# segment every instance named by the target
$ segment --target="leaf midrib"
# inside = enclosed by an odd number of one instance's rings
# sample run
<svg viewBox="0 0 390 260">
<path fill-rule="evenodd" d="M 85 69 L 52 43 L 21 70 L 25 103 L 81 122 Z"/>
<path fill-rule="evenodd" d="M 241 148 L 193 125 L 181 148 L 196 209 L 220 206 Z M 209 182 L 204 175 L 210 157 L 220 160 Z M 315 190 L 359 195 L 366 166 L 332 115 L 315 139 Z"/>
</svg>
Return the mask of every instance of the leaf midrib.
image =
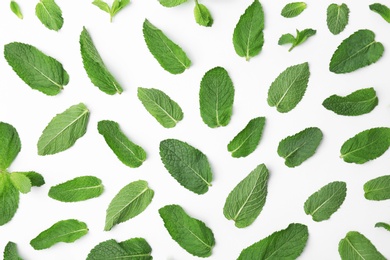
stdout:
<svg viewBox="0 0 390 260">
<path fill-rule="evenodd" d="M 237 148 L 230 152 L 233 154 L 234 153 L 242 147 L 247 141 L 256 131 L 258 129 L 256 129 L 252 131 L 251 132 L 243 141 Z"/>
<path fill-rule="evenodd" d="M 156 101 L 149 97 L 148 93 L 144 92 L 145 93 L 145 97 L 147 97 L 149 101 L 150 101 L 163 111 L 173 122 L 174 120 L 175 125 L 178 121 L 174 118 L 172 118 L 174 117 L 170 115 L 167 110 L 166 110 L 157 103 Z"/>
<path fill-rule="evenodd" d="M 344 158 L 349 155 L 356 152 L 366 148 L 367 147 L 372 145 L 376 143 L 377 142 L 379 141 L 377 140 L 375 140 L 357 149 L 351 151 L 345 154 L 341 154 L 340 157 L 343 158 Z"/>
<path fill-rule="evenodd" d="M 97 188 L 101 188 L 103 186 L 100 184 L 95 186 L 79 187 L 81 188 L 68 189 L 61 191 L 58 192 L 60 193 L 66 193 L 76 191 L 85 190 Z"/>
<path fill-rule="evenodd" d="M 143 162 L 143 160 L 139 159 L 133 150 L 130 148 L 128 146 L 115 136 L 112 137 L 119 142 L 122 146 L 132 154 L 133 154 L 134 158 L 138 160 L 139 162 Z"/>
<path fill-rule="evenodd" d="M 301 72 L 303 71 L 301 71 L 297 73 L 297 75 L 285 91 L 280 99 L 275 106 L 277 108 L 279 108 L 280 103 L 283 101 L 287 94 L 295 83 L 297 82 L 298 78 L 302 77 L 301 76 Z"/>
<path fill-rule="evenodd" d="M 340 189 L 341 191 L 341 187 L 339 187 L 330 197 L 321 204 L 313 211 L 312 210 L 311 214 L 313 217 L 315 213 L 326 204 L 337 194 Z"/>
<path fill-rule="evenodd" d="M 187 227 L 180 222 L 178 222 L 179 225 L 190 232 L 194 237 L 198 239 L 201 243 L 205 245 L 206 247 L 210 248 L 213 247 L 207 244 L 198 236 L 194 233 Z M 192 220 L 197 221 L 197 220 L 190 217 Z"/>
<path fill-rule="evenodd" d="M 352 55 L 349 56 L 345 59 L 340 61 L 338 64 L 333 67 L 333 71 L 334 70 L 340 66 L 342 65 L 340 64 L 344 64 L 349 60 L 356 56 L 361 52 L 365 50 L 365 49 L 370 47 L 372 44 L 377 43 L 375 40 L 373 41 L 362 48 L 356 52 Z"/>
<path fill-rule="evenodd" d="M 350 246 L 361 258 L 361 259 L 365 260 L 367 259 L 363 257 L 360 253 L 354 246 L 350 241 L 347 236 L 345 239 Z"/>
</svg>

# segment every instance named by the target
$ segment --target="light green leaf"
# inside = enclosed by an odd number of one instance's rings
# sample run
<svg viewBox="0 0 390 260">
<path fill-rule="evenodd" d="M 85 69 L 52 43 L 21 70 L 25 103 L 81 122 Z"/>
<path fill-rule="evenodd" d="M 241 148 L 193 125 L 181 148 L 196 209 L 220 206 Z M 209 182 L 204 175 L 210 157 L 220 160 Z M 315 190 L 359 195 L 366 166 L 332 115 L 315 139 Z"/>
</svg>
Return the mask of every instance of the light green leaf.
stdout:
<svg viewBox="0 0 390 260">
<path fill-rule="evenodd" d="M 117 93 L 122 93 L 123 89 L 114 77 L 107 68 L 102 59 L 94 44 L 90 35 L 84 26 L 80 36 L 80 47 L 84 68 L 86 72 L 92 83 L 96 86 L 102 91 L 110 95 L 113 95 Z"/>
<path fill-rule="evenodd" d="M 295 17 L 299 15 L 307 8 L 307 4 L 304 2 L 293 2 L 284 6 L 284 7 L 281 12 L 281 15 L 286 18 L 291 18 Z"/>
<path fill-rule="evenodd" d="M 269 177 L 269 172 L 265 165 L 259 165 L 245 178 L 230 192 L 226 200 L 223 210 L 224 216 L 229 220 L 233 220 L 236 227 L 241 228 L 247 227 L 253 223 L 261 212 L 266 201 L 267 193 L 267 185 Z"/>
<path fill-rule="evenodd" d="M 347 233 L 346 237 L 342 239 L 339 243 L 339 247 L 338 249 L 340 256 L 342 260 L 387 260 L 366 237 L 358 232 L 354 231 L 351 231 Z"/>
<path fill-rule="evenodd" d="M 23 260 L 19 255 L 18 253 L 17 246 L 14 242 L 8 242 L 6 246 L 5 247 L 3 255 L 3 260 Z"/>
<path fill-rule="evenodd" d="M 294 44 L 294 43 L 296 40 L 294 36 L 292 34 L 288 33 L 287 34 L 283 34 L 279 39 L 278 43 L 279 45 L 290 44 Z"/>
<path fill-rule="evenodd" d="M 13 0 L 10 3 L 10 8 L 13 13 L 20 19 L 23 19 L 23 15 L 21 11 L 20 7 L 17 2 L 16 2 Z"/>
<path fill-rule="evenodd" d="M 384 50 L 384 46 L 379 42 L 375 42 L 375 35 L 372 31 L 368 30 L 359 30 L 354 33 L 342 42 L 334 53 L 331 59 L 329 66 L 329 70 L 337 74 L 353 72 L 354 71 L 372 64 L 378 61 L 382 57 Z"/>
<path fill-rule="evenodd" d="M 246 9 L 244 14 L 240 18 L 234 30 L 233 37 L 233 43 L 236 53 L 241 57 L 245 57 L 248 62 L 251 58 L 259 54 L 263 46 L 264 42 L 264 36 L 263 32 L 264 28 L 264 13 L 261 5 L 259 0 L 254 0 L 254 2 Z"/>
<path fill-rule="evenodd" d="M 259 260 L 294 260 L 300 256 L 304 249 L 306 245 L 308 238 L 308 229 L 306 225 L 293 223 L 291 224 L 285 229 L 278 231 L 246 248 L 243 250 L 237 260 L 250 260 L 254 259 Z"/>
<path fill-rule="evenodd" d="M 196 22 L 200 25 L 208 27 L 211 27 L 213 23 L 213 19 L 210 12 L 205 5 L 202 4 L 198 4 L 197 0 L 196 3 L 194 10 L 194 15 Z"/>
<path fill-rule="evenodd" d="M 91 3 L 94 5 L 101 9 L 101 10 L 110 14 L 111 10 L 110 6 L 105 2 L 101 0 L 95 0 Z"/>
<path fill-rule="evenodd" d="M 63 25 L 64 21 L 62 16 L 62 12 L 60 8 L 55 2 L 54 0 L 40 0 L 36 7 L 35 11 L 36 15 L 42 23 L 46 27 L 51 30 L 57 31 L 61 29 Z"/>
<path fill-rule="evenodd" d="M 289 67 L 280 74 L 271 85 L 268 92 L 268 96 L 267 103 L 272 107 L 276 107 L 277 111 L 284 113 L 291 111 L 302 99 L 304 95 L 307 88 L 310 74 L 308 62 L 304 63 L 300 64 Z"/>
<path fill-rule="evenodd" d="M 146 109 L 163 127 L 167 128 L 171 128 L 175 127 L 177 123 L 183 119 L 183 113 L 181 107 L 167 95 L 162 91 L 153 88 L 149 89 L 145 88 L 140 88 L 139 86 L 138 91 L 138 97 Z"/>
<path fill-rule="evenodd" d="M 318 222 L 329 219 L 333 213 L 335 213 L 341 206 L 345 199 L 347 190 L 346 183 L 344 182 L 335 181 L 330 183 L 326 185 L 316 192 L 309 197 L 304 204 L 304 210 L 307 215 L 311 215 L 313 220 Z"/>
<path fill-rule="evenodd" d="M 117 224 L 122 223 L 138 215 L 143 212 L 152 201 L 154 195 L 154 191 L 148 187 L 148 182 L 141 180 L 130 183 L 122 188 L 119 192 L 113 199 L 110 203 L 106 211 L 106 218 L 104 230 L 107 231 L 111 230 L 113 226 Z"/>
<path fill-rule="evenodd" d="M 365 195 L 364 193 L 365 198 L 369 200 L 373 200 L 377 201 L 390 199 L 390 175 L 388 175 L 384 176 L 378 177 L 369 181 L 364 184 L 364 189 Z"/>
<path fill-rule="evenodd" d="M 314 155 L 323 137 L 322 131 L 316 127 L 309 127 L 292 136 L 289 136 L 282 140 L 279 144 L 277 152 L 278 152 L 278 155 L 285 159 L 285 165 L 289 167 L 295 167 L 300 165 L 309 158 Z"/>
<path fill-rule="evenodd" d="M 69 219 L 67 220 L 63 220 L 58 222 L 54 224 L 49 228 L 40 233 L 39 235 L 30 241 L 30 245 L 36 250 L 40 250 L 49 248 L 55 244 L 60 242 L 71 243 L 77 240 L 82 237 L 88 233 L 88 228 L 86 224 L 77 220 L 73 219 Z"/>
<path fill-rule="evenodd" d="M 180 74 L 190 67 L 191 62 L 186 53 L 177 44 L 172 41 L 159 29 L 152 24 L 145 18 L 143 25 L 143 31 L 144 39 L 148 48 L 151 53 L 159 63 L 164 69 L 172 74 Z"/>
<path fill-rule="evenodd" d="M 227 147 L 229 152 L 231 152 L 232 157 L 237 158 L 241 157 L 245 157 L 252 153 L 256 149 L 259 144 L 261 138 L 265 123 L 266 119 L 265 117 L 258 117 L 249 121 L 245 128 L 238 133 L 230 142 Z"/>
<path fill-rule="evenodd" d="M 390 8 L 382 4 L 378 3 L 374 3 L 369 6 L 370 10 L 379 14 L 383 19 L 389 23 L 390 23 Z"/>
<path fill-rule="evenodd" d="M 38 155 L 45 155 L 54 154 L 65 150 L 69 148 L 74 145 L 74 143 L 86 133 L 87 125 L 90 113 L 87 107 L 82 103 L 72 106 L 63 112 L 55 116 L 49 123 L 44 130 L 37 144 L 38 148 Z"/>
<path fill-rule="evenodd" d="M 375 224 L 375 227 L 381 227 L 387 230 L 388 231 L 390 231 L 390 224 L 382 222 L 379 222 Z"/>
<path fill-rule="evenodd" d="M 0 226 L 1 226 L 7 223 L 12 219 L 16 212 L 18 207 L 19 201 L 19 192 L 12 184 L 8 173 L 4 172 L 4 173 L 0 171 Z"/>
<path fill-rule="evenodd" d="M 87 260 L 109 260 L 122 259 L 145 260 L 152 260 L 153 258 L 151 255 L 152 249 L 145 239 L 141 238 L 133 238 L 119 243 L 113 239 L 102 242 L 97 245 L 92 249 L 88 255 Z"/>
<path fill-rule="evenodd" d="M 15 173 L 22 174 L 26 176 L 30 181 L 31 185 L 34 186 L 39 187 L 45 184 L 45 181 L 42 175 L 38 173 L 33 171 L 28 171 L 30 172 L 13 172 Z"/>
<path fill-rule="evenodd" d="M 19 153 L 21 149 L 21 144 L 19 136 L 17 130 L 11 125 L 7 123 L 1 122 L 0 123 L 0 172 L 7 169 L 15 159 Z"/>
<path fill-rule="evenodd" d="M 103 136 L 106 142 L 111 149 L 122 163 L 132 168 L 136 168 L 142 165 L 142 164 L 146 159 L 146 153 L 144 149 L 131 141 L 127 137 L 121 130 L 118 123 L 112 121 L 106 120 L 98 122 L 98 129 L 99 133 Z"/>
<path fill-rule="evenodd" d="M 62 64 L 53 58 L 43 53 L 32 45 L 17 42 L 13 42 L 4 46 L 4 56 L 8 63 L 20 78 L 33 89 L 40 91 L 45 94 L 50 96 L 57 95 L 69 81 L 69 75 L 63 67 Z"/>
<path fill-rule="evenodd" d="M 159 213 L 161 218 L 163 219 L 164 225 L 172 238 L 174 240 L 185 250 L 189 253 L 195 256 L 204 257 L 211 256 L 215 241 L 213 233 L 211 229 L 205 225 L 205 223 L 197 219 L 193 218 L 186 213 L 181 206 L 177 205 L 168 205 L 159 209 Z"/>
<path fill-rule="evenodd" d="M 130 0 L 115 0 L 112 5 L 111 10 L 111 21 L 113 17 L 120 11 L 125 7 L 130 4 Z"/>
<path fill-rule="evenodd" d="M 366 130 L 359 133 L 353 137 L 347 140 L 342 146 L 340 152 L 341 153 L 340 157 L 346 162 L 351 163 L 362 164 L 375 159 L 379 157 L 385 153 L 388 149 L 390 145 L 390 128 L 384 127 L 379 127 Z"/>
<path fill-rule="evenodd" d="M 49 191 L 48 196 L 56 200 L 64 202 L 75 202 L 87 200 L 93 198 L 99 197 L 103 192 L 104 188 L 100 179 L 96 177 L 92 176 L 81 176 L 60 184 L 51 187 Z"/>
<path fill-rule="evenodd" d="M 234 88 L 233 83 L 230 78 L 228 72 L 224 68 L 220 67 L 215 67 L 207 72 L 203 77 L 200 86 L 199 98 L 200 106 L 200 112 L 203 122 L 212 128 L 223 126 L 226 126 L 230 121 L 232 113 L 234 98 Z"/>
<path fill-rule="evenodd" d="M 280 37 L 278 43 L 280 45 L 282 45 L 291 43 L 292 45 L 290 49 L 288 50 L 290 51 L 307 40 L 310 37 L 316 34 L 316 30 L 310 29 L 305 29 L 301 31 L 297 30 L 296 31 L 297 35 L 298 36 L 294 37 L 290 34 L 285 34 Z"/>
<path fill-rule="evenodd" d="M 30 179 L 25 175 L 21 173 L 15 172 L 10 174 L 10 179 L 14 187 L 22 193 L 25 194 L 29 192 L 30 192 L 32 185 Z"/>
<path fill-rule="evenodd" d="M 344 30 L 347 25 L 349 21 L 349 13 L 350 11 L 347 5 L 343 3 L 343 4 L 339 5 L 335 4 L 330 4 L 327 9 L 327 25 L 329 30 L 332 34 L 336 35 L 340 33 Z"/>
<path fill-rule="evenodd" d="M 174 7 L 182 4 L 188 1 L 189 0 L 158 0 L 161 5 L 167 7 Z"/>
<path fill-rule="evenodd" d="M 160 142 L 160 153 L 161 159 L 165 167 L 172 176 L 184 187 L 197 194 L 202 194 L 206 193 L 211 185 L 212 177 L 212 172 L 207 157 L 201 151 L 184 142 L 174 139 L 167 139 Z"/>
</svg>

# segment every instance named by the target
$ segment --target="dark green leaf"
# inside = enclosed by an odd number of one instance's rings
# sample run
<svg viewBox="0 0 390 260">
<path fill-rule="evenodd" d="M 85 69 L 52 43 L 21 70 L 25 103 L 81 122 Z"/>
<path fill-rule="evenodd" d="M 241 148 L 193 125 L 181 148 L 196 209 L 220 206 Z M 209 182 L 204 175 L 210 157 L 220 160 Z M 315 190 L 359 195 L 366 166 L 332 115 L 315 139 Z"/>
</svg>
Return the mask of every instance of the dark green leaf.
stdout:
<svg viewBox="0 0 390 260">
<path fill-rule="evenodd" d="M 327 9 L 327 25 L 329 30 L 332 34 L 336 35 L 340 33 L 344 30 L 347 25 L 349 21 L 349 9 L 347 5 L 343 3 L 343 4 L 339 5 L 335 4 L 330 4 Z"/>
<path fill-rule="evenodd" d="M 378 3 L 374 3 L 369 6 L 370 10 L 379 14 L 383 19 L 389 23 L 390 23 L 390 8 L 382 4 Z"/>
<path fill-rule="evenodd" d="M 342 260 L 386 260 L 386 259 L 365 236 L 356 231 L 352 231 L 347 233 L 346 237 L 342 239 L 339 243 L 339 248 L 338 248 L 340 256 Z"/>
<path fill-rule="evenodd" d="M 369 200 L 373 200 L 377 201 L 390 199 L 390 175 L 385 175 L 387 176 L 381 176 L 376 178 L 369 181 L 364 184 L 364 189 L 365 195 L 364 193 L 365 198 Z"/>
<path fill-rule="evenodd" d="M 19 192 L 12 184 L 8 173 L 4 172 L 4 173 L 0 171 L 0 226 L 1 226 L 7 223 L 12 219 L 16 212 L 18 207 L 19 201 Z"/>
<path fill-rule="evenodd" d="M 390 224 L 382 222 L 379 222 L 375 224 L 375 227 L 381 227 L 387 230 L 388 231 L 390 231 Z"/>
<path fill-rule="evenodd" d="M 64 21 L 62 16 L 62 12 L 60 8 L 55 2 L 54 0 L 40 0 L 36 7 L 35 11 L 36 15 L 42 23 L 46 27 L 51 30 L 57 31 L 61 29 L 63 25 Z"/>
<path fill-rule="evenodd" d="M 302 2 L 294 2 L 286 5 L 284 7 L 281 12 L 281 15 L 286 18 L 292 18 L 297 16 L 301 14 L 307 7 L 306 3 Z"/>
<path fill-rule="evenodd" d="M 11 164 L 19 153 L 21 149 L 21 144 L 19 136 L 17 131 L 12 125 L 2 122 L 0 122 L 0 171 L 2 170 L 6 170 Z"/>
<path fill-rule="evenodd" d="M 19 255 L 18 253 L 17 246 L 14 242 L 8 242 L 4 250 L 3 257 L 4 257 L 3 260 L 23 260 Z"/>
</svg>

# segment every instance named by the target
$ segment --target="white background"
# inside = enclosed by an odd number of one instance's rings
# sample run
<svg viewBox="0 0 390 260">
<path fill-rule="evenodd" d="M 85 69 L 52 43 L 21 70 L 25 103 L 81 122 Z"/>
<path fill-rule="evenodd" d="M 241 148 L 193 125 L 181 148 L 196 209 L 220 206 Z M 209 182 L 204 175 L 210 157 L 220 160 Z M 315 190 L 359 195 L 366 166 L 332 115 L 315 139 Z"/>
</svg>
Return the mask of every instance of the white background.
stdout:
<svg viewBox="0 0 390 260">
<path fill-rule="evenodd" d="M 12 221 L 0 228 L 0 251 L 8 241 L 17 242 L 20 254 L 26 259 L 38 260 L 55 259 L 85 259 L 90 249 L 100 242 L 111 238 L 121 241 L 134 237 L 143 237 L 152 245 L 154 258 L 176 260 L 195 259 L 170 238 L 158 214 L 158 209 L 167 204 L 180 204 L 192 216 L 202 220 L 213 230 L 217 242 L 210 259 L 236 259 L 244 248 L 293 222 L 306 224 L 309 228 L 309 241 L 300 259 L 339 259 L 338 244 L 348 231 L 359 231 L 372 241 L 382 254 L 390 258 L 390 232 L 374 227 L 376 221 L 390 222 L 390 201 L 375 202 L 364 199 L 363 184 L 370 179 L 389 174 L 390 151 L 375 160 L 362 165 L 348 164 L 339 158 L 339 150 L 344 141 L 365 129 L 382 126 L 390 126 L 390 94 L 389 87 L 390 49 L 389 24 L 367 8 L 371 1 L 346 1 L 351 11 L 349 24 L 341 35 L 333 36 L 326 27 L 326 8 L 332 2 L 307 0 L 308 8 L 299 17 L 287 19 L 280 16 L 281 9 L 288 1 L 261 0 L 265 14 L 265 42 L 262 52 L 248 62 L 236 55 L 232 43 L 233 30 L 240 16 L 252 2 L 251 0 L 224 0 L 202 1 L 210 10 L 215 21 L 211 29 L 196 25 L 193 16 L 194 1 L 170 9 L 162 6 L 155 0 L 135 0 L 115 17 L 113 23 L 109 23 L 109 16 L 86 0 L 57 0 L 65 21 L 63 28 L 58 32 L 47 30 L 34 15 L 36 1 L 18 0 L 25 18 L 21 21 L 9 10 L 9 1 L 2 0 L 0 4 L 0 46 L 2 53 L 4 44 L 15 41 L 31 44 L 60 61 L 70 75 L 70 82 L 58 96 L 50 97 L 28 87 L 10 68 L 3 57 L 0 58 L 0 120 L 11 124 L 18 130 L 22 143 L 22 151 L 10 168 L 11 171 L 37 171 L 45 177 L 46 184 L 21 197 L 19 208 Z M 175 138 L 185 141 L 199 149 L 208 156 L 214 175 L 213 185 L 207 193 L 199 196 L 185 189 L 176 182 L 164 168 L 159 157 L 159 142 L 167 138 Z M 260 163 L 265 163 L 270 171 L 269 190 L 266 204 L 257 220 L 250 227 L 239 229 L 223 217 L 222 209 L 227 195 L 244 177 Z M 226 67 L 235 85 L 235 97 L 233 115 L 229 126 L 211 130 L 201 120 L 198 100 L 199 84 L 204 73 L 215 66 Z M 38 156 L 36 145 L 42 131 L 54 115 L 79 102 L 84 102 L 91 112 L 87 133 L 69 150 L 50 156 Z M 328 71 L 328 64 L 334 51 L 341 41 L 357 30 L 363 28 L 374 30 L 377 40 L 385 46 L 384 56 L 376 64 L 346 75 L 337 75 Z M 293 111 L 282 115 L 266 103 L 268 87 L 285 67 L 309 61 L 311 75 L 306 95 Z M 116 226 L 109 232 L 103 231 L 106 208 L 113 197 L 126 184 L 139 179 L 146 180 L 156 193 L 152 203 L 141 215 Z M 147 49 L 142 34 L 142 23 L 146 17 L 185 50 L 192 61 L 192 67 L 180 75 L 173 75 L 163 70 Z M 86 26 L 107 66 L 124 88 L 123 94 L 110 97 L 91 84 L 83 68 L 78 43 L 82 26 Z M 317 126 L 324 132 L 324 138 L 315 155 L 300 166 L 292 169 L 286 167 L 276 152 L 279 140 L 311 126 Z M 136 169 L 128 168 L 119 161 L 97 131 L 97 122 L 105 119 L 116 120 L 128 137 L 147 151 L 148 157 L 142 166 Z M 172 129 L 164 129 L 144 108 L 136 96 L 137 86 L 162 89 L 183 108 L 185 119 Z M 329 220 L 317 223 L 304 213 L 303 204 L 309 195 L 328 183 L 337 180 L 347 182 L 348 193 L 344 204 Z M 345 95 L 365 87 L 375 87 L 380 103 L 370 114 L 356 117 L 341 117 L 321 107 L 323 100 L 333 94 Z M 93 175 L 102 179 L 106 191 L 99 198 L 77 203 L 61 203 L 46 196 L 51 186 L 82 175 Z M 88 234 L 73 244 L 58 244 L 49 249 L 36 251 L 28 244 L 30 240 L 57 221 L 71 218 L 85 221 L 90 229 Z M 232 158 L 226 148 L 229 141 L 253 118 L 264 115 L 267 119 L 262 139 L 256 151 L 247 157 L 239 159 Z M 317 34 L 289 54 L 287 46 L 278 46 L 277 41 L 281 34 L 305 28 L 317 29 Z"/>
</svg>

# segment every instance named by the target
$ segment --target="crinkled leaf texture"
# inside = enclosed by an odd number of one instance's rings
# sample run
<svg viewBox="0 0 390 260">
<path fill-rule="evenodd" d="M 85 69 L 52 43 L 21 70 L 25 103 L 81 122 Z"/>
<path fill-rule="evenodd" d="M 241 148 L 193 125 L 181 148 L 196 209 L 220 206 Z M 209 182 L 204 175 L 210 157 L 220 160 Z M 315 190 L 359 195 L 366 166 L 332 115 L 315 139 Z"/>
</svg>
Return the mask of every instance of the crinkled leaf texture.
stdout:
<svg viewBox="0 0 390 260">
<path fill-rule="evenodd" d="M 366 237 L 358 232 L 354 231 L 351 231 L 347 233 L 346 237 L 342 239 L 339 243 L 339 247 L 338 249 L 340 256 L 342 260 L 387 260 Z"/>
<path fill-rule="evenodd" d="M 71 243 L 77 240 L 82 237 L 88 233 L 88 228 L 86 224 L 77 220 L 73 219 L 69 219 L 67 220 L 63 220 L 58 222 L 54 224 L 49 228 L 40 233 L 39 235 L 30 241 L 30 245 L 36 250 L 40 250 L 49 248 L 55 244 L 60 242 Z"/>
<path fill-rule="evenodd" d="M 37 148 L 38 146 L 38 155 L 46 155 L 55 154 L 62 151 L 66 150 L 75 144 L 74 143 L 86 133 L 87 126 L 90 112 L 86 106 L 82 103 L 72 106 L 63 112 L 55 116 L 49 123 L 43 131 L 38 141 Z"/>
<path fill-rule="evenodd" d="M 206 155 L 197 149 L 186 143 L 175 139 L 167 139 L 160 142 L 160 157 L 165 167 L 172 176 L 185 188 L 197 194 L 203 194 L 207 192 L 212 180 L 212 171 Z"/>
<path fill-rule="evenodd" d="M 316 34 L 316 30 L 310 29 L 305 29 L 301 31 L 297 30 L 296 29 L 297 36 L 295 37 L 291 34 L 285 34 L 280 37 L 278 43 L 280 45 L 288 44 L 292 44 L 291 48 L 288 50 L 290 51 L 294 49 L 297 46 L 303 43 L 310 37 Z"/>
<path fill-rule="evenodd" d="M 11 125 L 7 123 L 1 122 L 0 123 L 0 170 L 6 170 L 11 164 L 15 159 L 19 153 L 21 149 L 21 144 L 19 136 L 17 130 Z"/>
<path fill-rule="evenodd" d="M 226 200 L 223 210 L 225 217 L 229 220 L 233 220 L 236 227 L 241 228 L 247 227 L 253 223 L 261 212 L 266 201 L 267 193 L 267 185 L 269 177 L 269 172 L 265 165 L 259 165 L 245 178 L 230 192 Z"/>
<path fill-rule="evenodd" d="M 388 231 L 390 231 L 390 224 L 382 222 L 379 222 L 375 224 L 375 227 L 381 227 L 387 230 Z"/>
<path fill-rule="evenodd" d="M 284 7 L 281 12 L 281 15 L 286 18 L 291 18 L 295 17 L 299 15 L 307 8 L 307 4 L 304 2 L 294 2 L 286 5 Z"/>
<path fill-rule="evenodd" d="M 300 256 L 304 249 L 306 245 L 308 238 L 308 229 L 306 225 L 293 223 L 291 224 L 285 229 L 278 231 L 246 248 L 243 250 L 237 260 L 294 260 Z"/>
<path fill-rule="evenodd" d="M 390 8 L 382 4 L 378 3 L 374 3 L 369 6 L 370 10 L 379 14 L 383 19 L 389 23 L 390 23 Z"/>
<path fill-rule="evenodd" d="M 6 246 L 5 247 L 3 255 L 3 260 L 24 260 L 19 256 L 16 243 L 12 242 L 8 242 Z"/>
<path fill-rule="evenodd" d="M 20 7 L 17 2 L 16 2 L 13 0 L 10 3 L 10 8 L 13 13 L 20 19 L 23 19 L 23 15 L 21 11 Z"/>
<path fill-rule="evenodd" d="M 132 182 L 121 189 L 118 193 L 112 200 L 109 205 L 106 211 L 106 218 L 104 230 L 107 231 L 111 230 L 114 225 L 124 222 L 138 215 L 144 211 L 152 201 L 154 195 L 154 191 L 148 187 L 148 182 L 141 180 Z"/>
<path fill-rule="evenodd" d="M 328 6 L 327 11 L 327 26 L 329 30 L 332 34 L 336 35 L 340 33 L 344 30 L 347 25 L 349 21 L 349 13 L 350 11 L 347 5 L 343 3 L 344 4 L 338 5 L 333 3 Z"/>
<path fill-rule="evenodd" d="M 63 25 L 64 21 L 62 16 L 62 12 L 60 8 L 55 2 L 54 0 L 41 0 L 37 3 L 35 11 L 36 15 L 45 27 L 46 27 L 51 30 L 57 31 L 61 29 Z"/>
<path fill-rule="evenodd" d="M 205 225 L 205 223 L 197 219 L 193 218 L 186 213 L 181 206 L 177 205 L 168 205 L 159 209 L 159 213 L 162 219 L 163 219 L 164 225 L 172 238 L 174 240 L 185 250 L 189 253 L 195 256 L 203 257 L 207 257 L 211 256 L 213 247 L 214 247 L 215 243 L 214 235 L 211 229 Z"/>
<path fill-rule="evenodd" d="M 4 46 L 4 56 L 8 63 L 20 78 L 28 85 L 32 88 L 50 96 L 57 95 L 69 81 L 69 76 L 62 64 L 55 59 L 43 53 L 34 46 L 17 42 L 13 42 Z"/>
<path fill-rule="evenodd" d="M 342 42 L 334 53 L 331 59 L 329 66 L 330 71 L 339 74 L 352 72 L 372 64 L 378 61 L 382 57 L 384 50 L 384 46 L 379 42 L 375 42 L 375 34 L 371 31 L 366 29 L 357 31 L 350 36 Z"/>
<path fill-rule="evenodd" d="M 166 7 L 174 7 L 182 4 L 188 1 L 189 0 L 158 0 L 160 4 Z"/>
<path fill-rule="evenodd" d="M 194 8 L 194 15 L 196 22 L 200 25 L 208 27 L 211 27 L 213 23 L 213 19 L 210 12 L 206 6 L 202 4 L 200 4 L 196 2 L 196 4 Z"/>
<path fill-rule="evenodd" d="M 220 67 L 216 67 L 206 72 L 200 84 L 199 100 L 200 104 L 200 112 L 203 122 L 212 128 L 223 126 L 226 126 L 230 121 L 233 109 L 234 95 L 235 92 L 233 83 L 228 73 L 224 68 Z"/>
<path fill-rule="evenodd" d="M 19 192 L 13 185 L 7 172 L 1 172 L 0 170 L 0 226 L 1 226 L 7 223 L 12 219 L 16 212 L 18 207 L 19 201 Z"/>
<path fill-rule="evenodd" d="M 364 195 L 366 199 L 371 200 L 377 201 L 390 199 L 390 175 L 385 175 L 387 176 L 381 176 L 376 178 L 369 181 L 364 184 L 364 190 L 365 194 Z"/>
</svg>

